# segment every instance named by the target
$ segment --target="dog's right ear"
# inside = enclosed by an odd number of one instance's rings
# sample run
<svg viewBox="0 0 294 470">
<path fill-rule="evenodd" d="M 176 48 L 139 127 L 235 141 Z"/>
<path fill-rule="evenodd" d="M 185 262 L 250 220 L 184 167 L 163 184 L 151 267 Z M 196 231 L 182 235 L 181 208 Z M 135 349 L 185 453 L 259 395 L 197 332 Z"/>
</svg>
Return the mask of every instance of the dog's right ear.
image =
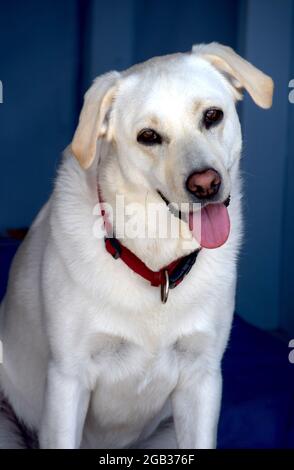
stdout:
<svg viewBox="0 0 294 470">
<path fill-rule="evenodd" d="M 80 115 L 79 122 L 72 141 L 71 146 L 72 152 L 79 162 L 82 168 L 86 169 L 90 167 L 96 155 L 97 139 L 108 136 L 109 132 L 109 115 L 117 88 L 117 82 L 120 76 L 119 72 L 109 72 L 97 78 L 85 95 L 84 100 L 84 104 Z"/>
</svg>

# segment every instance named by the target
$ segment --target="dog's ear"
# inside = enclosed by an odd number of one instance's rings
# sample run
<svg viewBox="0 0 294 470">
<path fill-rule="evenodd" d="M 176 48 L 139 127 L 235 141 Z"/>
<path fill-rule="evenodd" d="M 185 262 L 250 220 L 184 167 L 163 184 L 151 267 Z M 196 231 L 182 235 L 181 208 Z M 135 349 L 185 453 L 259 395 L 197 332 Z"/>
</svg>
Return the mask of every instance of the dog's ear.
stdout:
<svg viewBox="0 0 294 470">
<path fill-rule="evenodd" d="M 83 169 L 89 168 L 95 158 L 97 145 L 97 139 L 104 137 L 109 137 L 109 115 L 117 87 L 117 82 L 120 76 L 119 72 L 110 72 L 97 78 L 85 95 L 84 100 L 84 104 L 80 115 L 79 122 L 72 141 L 71 146 L 72 152 L 79 162 Z"/>
<path fill-rule="evenodd" d="M 272 104 L 272 100 L 274 84 L 272 79 L 247 61 L 238 55 L 232 48 L 213 42 L 214 43 L 206 44 L 194 45 L 192 49 L 192 53 L 207 60 L 221 72 L 230 77 L 232 83 L 237 90 L 244 88 L 246 89 L 256 104 L 263 108 L 270 108 Z"/>
</svg>

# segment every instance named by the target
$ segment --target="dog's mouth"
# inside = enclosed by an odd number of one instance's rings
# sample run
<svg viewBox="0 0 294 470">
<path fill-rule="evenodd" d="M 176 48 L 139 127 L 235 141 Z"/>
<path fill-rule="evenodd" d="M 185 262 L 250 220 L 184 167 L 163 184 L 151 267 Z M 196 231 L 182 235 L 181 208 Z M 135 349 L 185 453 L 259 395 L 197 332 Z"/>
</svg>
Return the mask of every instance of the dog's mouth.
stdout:
<svg viewBox="0 0 294 470">
<path fill-rule="evenodd" d="M 194 237 L 203 248 L 216 248 L 222 246 L 228 239 L 230 231 L 230 220 L 227 208 L 230 203 L 230 195 L 225 201 L 217 203 L 210 203 L 202 206 L 201 210 L 195 211 L 190 210 L 187 214 L 178 209 L 163 195 L 161 191 L 157 190 L 158 193 L 167 206 L 170 212 L 175 216 L 187 223 Z"/>
</svg>

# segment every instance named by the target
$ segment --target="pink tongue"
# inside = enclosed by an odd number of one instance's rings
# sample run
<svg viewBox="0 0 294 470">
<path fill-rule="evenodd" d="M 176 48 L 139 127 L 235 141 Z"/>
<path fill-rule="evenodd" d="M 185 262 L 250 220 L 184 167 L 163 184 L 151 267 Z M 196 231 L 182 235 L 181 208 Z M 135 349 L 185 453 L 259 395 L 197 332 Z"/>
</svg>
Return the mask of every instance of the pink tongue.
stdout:
<svg viewBox="0 0 294 470">
<path fill-rule="evenodd" d="M 191 212 L 189 215 L 189 227 L 193 235 L 202 247 L 207 248 L 215 248 L 219 247 L 225 243 L 229 235 L 230 229 L 230 221 L 227 208 L 223 203 L 219 203 L 217 204 L 210 204 L 195 213 Z M 201 224 L 200 221 L 200 216 L 201 218 Z"/>
</svg>

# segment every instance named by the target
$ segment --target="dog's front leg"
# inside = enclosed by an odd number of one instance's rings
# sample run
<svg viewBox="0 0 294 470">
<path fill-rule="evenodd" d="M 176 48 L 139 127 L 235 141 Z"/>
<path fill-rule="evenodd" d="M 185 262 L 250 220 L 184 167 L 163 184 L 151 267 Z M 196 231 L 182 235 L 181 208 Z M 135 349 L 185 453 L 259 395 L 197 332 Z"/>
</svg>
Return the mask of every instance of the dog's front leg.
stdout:
<svg viewBox="0 0 294 470">
<path fill-rule="evenodd" d="M 48 371 L 45 397 L 44 410 L 40 431 L 39 438 L 41 448 L 58 449 L 72 449 L 80 447 L 85 418 L 89 403 L 90 391 L 85 388 L 76 377 L 72 377 L 63 373 L 55 364 L 50 364 Z"/>
<path fill-rule="evenodd" d="M 197 372 L 192 376 L 181 381 L 176 388 L 172 396 L 173 414 L 178 444 L 179 448 L 188 449 L 211 449 L 216 447 L 217 428 L 220 408 L 222 384 L 222 379 L 220 369 L 217 370 Z"/>
</svg>

